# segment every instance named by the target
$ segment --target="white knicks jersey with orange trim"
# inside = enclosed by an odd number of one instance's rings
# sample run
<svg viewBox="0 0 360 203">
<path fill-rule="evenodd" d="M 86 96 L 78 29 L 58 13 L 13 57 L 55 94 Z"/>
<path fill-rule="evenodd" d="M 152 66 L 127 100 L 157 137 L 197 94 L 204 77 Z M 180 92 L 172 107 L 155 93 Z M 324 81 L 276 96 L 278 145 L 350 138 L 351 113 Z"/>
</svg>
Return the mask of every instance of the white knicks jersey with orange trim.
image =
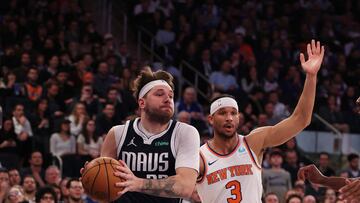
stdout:
<svg viewBox="0 0 360 203">
<path fill-rule="evenodd" d="M 203 203 L 261 203 L 262 189 L 261 169 L 258 164 L 257 159 L 253 152 L 249 148 L 245 137 L 239 135 L 238 143 L 234 150 L 227 155 L 221 155 L 212 150 L 207 143 L 200 147 L 201 158 L 203 159 L 205 168 L 203 177 L 197 182 L 197 191 Z"/>
</svg>

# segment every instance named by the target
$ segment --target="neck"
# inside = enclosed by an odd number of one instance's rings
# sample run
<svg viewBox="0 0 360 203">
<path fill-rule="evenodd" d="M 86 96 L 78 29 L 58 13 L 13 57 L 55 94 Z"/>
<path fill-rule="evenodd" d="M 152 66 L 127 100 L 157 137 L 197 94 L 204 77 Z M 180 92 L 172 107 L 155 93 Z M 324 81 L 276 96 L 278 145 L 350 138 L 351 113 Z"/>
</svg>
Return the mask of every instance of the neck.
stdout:
<svg viewBox="0 0 360 203">
<path fill-rule="evenodd" d="M 152 121 L 148 119 L 144 116 L 141 116 L 140 122 L 144 129 L 150 133 L 153 134 L 158 134 L 166 130 L 169 124 L 169 122 L 165 124 L 163 124 L 156 122 Z"/>
<path fill-rule="evenodd" d="M 30 166 L 31 170 L 34 171 L 40 172 L 42 168 L 41 166 L 31 165 Z"/>
<path fill-rule="evenodd" d="M 277 170 L 281 169 L 281 165 L 276 166 L 278 165 L 274 165 L 273 164 L 272 169 L 276 169 Z"/>
<path fill-rule="evenodd" d="M 215 135 L 213 139 L 209 141 L 209 143 L 210 147 L 218 153 L 221 154 L 228 154 L 232 152 L 235 148 L 237 146 L 239 137 L 236 134 L 230 138 L 223 138 L 218 135 L 217 136 L 215 132 Z"/>
</svg>

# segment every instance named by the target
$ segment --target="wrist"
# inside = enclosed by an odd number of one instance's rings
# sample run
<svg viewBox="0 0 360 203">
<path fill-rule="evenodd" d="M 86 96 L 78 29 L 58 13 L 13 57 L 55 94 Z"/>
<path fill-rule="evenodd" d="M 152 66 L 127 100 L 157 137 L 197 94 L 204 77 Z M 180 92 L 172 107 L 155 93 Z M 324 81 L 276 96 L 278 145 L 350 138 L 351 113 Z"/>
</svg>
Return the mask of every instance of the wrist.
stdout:
<svg viewBox="0 0 360 203">
<path fill-rule="evenodd" d="M 136 185 L 137 187 L 135 188 L 135 192 L 140 192 L 145 190 L 146 188 L 145 189 L 146 182 L 149 180 L 141 178 L 136 178 Z"/>
<path fill-rule="evenodd" d="M 306 73 L 306 77 L 312 79 L 316 79 L 317 77 L 317 73 L 313 74 L 314 73 Z"/>
</svg>

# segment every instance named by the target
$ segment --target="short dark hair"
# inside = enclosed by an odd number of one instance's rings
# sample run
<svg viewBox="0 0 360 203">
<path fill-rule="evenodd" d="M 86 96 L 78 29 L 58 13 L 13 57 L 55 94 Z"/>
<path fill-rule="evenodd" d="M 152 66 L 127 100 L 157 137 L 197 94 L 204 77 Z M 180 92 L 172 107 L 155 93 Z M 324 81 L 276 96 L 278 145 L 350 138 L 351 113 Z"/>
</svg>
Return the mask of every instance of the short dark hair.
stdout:
<svg viewBox="0 0 360 203">
<path fill-rule="evenodd" d="M 71 187 L 71 183 L 74 182 L 79 182 L 81 181 L 77 178 L 70 178 L 66 184 L 66 188 L 69 189 Z"/>
<path fill-rule="evenodd" d="M 46 187 L 39 188 L 35 195 L 35 202 L 38 203 L 40 202 L 42 197 L 46 194 L 51 194 L 54 199 L 55 202 L 57 202 L 57 196 L 55 192 L 52 187 L 48 186 L 44 186 Z"/>
<path fill-rule="evenodd" d="M 353 159 L 359 158 L 359 155 L 354 153 L 350 153 L 352 154 L 349 154 L 347 158 L 350 163 Z"/>
<path fill-rule="evenodd" d="M 319 153 L 319 157 L 322 155 L 327 155 L 325 156 L 330 157 L 329 153 L 325 152 L 321 152 Z"/>
<path fill-rule="evenodd" d="M 302 202 L 303 198 L 298 194 L 294 194 L 290 195 L 286 200 L 286 203 L 289 203 L 292 198 L 297 198 L 301 200 Z"/>
</svg>

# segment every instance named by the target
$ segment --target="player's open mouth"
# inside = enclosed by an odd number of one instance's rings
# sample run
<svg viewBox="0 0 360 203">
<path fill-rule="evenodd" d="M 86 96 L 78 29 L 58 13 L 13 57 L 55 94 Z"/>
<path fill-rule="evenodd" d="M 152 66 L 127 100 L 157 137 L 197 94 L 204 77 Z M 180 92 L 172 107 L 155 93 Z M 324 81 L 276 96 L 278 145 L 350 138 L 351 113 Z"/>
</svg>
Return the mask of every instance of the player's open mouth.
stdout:
<svg viewBox="0 0 360 203">
<path fill-rule="evenodd" d="M 225 124 L 224 127 L 226 129 L 230 129 L 234 128 L 234 126 L 230 124 Z"/>
</svg>

